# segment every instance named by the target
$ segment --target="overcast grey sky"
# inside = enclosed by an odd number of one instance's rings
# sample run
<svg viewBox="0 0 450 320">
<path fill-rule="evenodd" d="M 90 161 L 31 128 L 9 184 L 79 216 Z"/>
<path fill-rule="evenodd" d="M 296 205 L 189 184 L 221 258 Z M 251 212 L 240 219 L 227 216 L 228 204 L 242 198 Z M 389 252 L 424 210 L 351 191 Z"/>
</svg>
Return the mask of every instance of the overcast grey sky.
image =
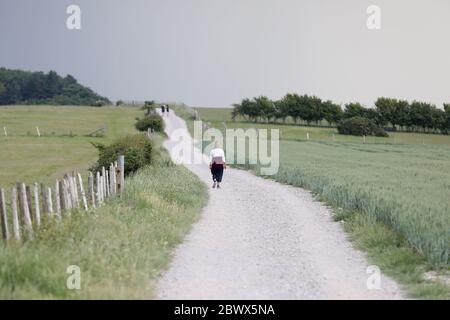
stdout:
<svg viewBox="0 0 450 320">
<path fill-rule="evenodd" d="M 450 102 L 450 1 L 445 0 L 164 0 L 0 0 L 0 67 L 47 71 L 52 69 L 64 75 L 69 73 L 101 94 L 113 99 L 140 100 L 148 99 L 178 101 L 197 106 L 227 106 L 245 97 L 260 95 L 278 98 L 288 92 L 314 94 L 340 103 L 359 101 L 370 106 L 376 97 L 383 96 L 431 101 L 439 106 L 445 101 Z M 67 30 L 66 25 L 66 9 L 71 3 L 81 6 L 81 30 Z M 366 9 L 373 3 L 382 8 L 382 29 L 378 31 L 368 30 Z"/>
</svg>

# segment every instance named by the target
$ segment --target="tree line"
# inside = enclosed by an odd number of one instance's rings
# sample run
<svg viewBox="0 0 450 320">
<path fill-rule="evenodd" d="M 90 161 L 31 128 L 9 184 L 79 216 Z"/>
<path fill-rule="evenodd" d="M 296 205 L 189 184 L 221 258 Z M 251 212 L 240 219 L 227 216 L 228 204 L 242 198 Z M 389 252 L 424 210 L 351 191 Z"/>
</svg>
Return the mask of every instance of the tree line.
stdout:
<svg viewBox="0 0 450 320">
<path fill-rule="evenodd" d="M 63 78 L 53 71 L 47 73 L 41 72 L 34 72 L 19 70 L 12 70 L 4 68 L 0 68 L 0 105 L 19 104 L 38 104 L 61 105 L 82 105 L 99 106 L 112 103 L 108 99 L 99 95 L 89 88 L 79 84 L 73 76 L 69 75 Z"/>
<path fill-rule="evenodd" d="M 329 126 L 336 126 L 344 120 L 357 117 L 366 119 L 379 126 L 393 130 L 412 131 L 418 131 L 447 134 L 450 130 L 450 104 L 444 104 L 444 109 L 440 109 L 430 103 L 415 101 L 411 102 L 391 98 L 381 97 L 376 100 L 373 108 L 368 108 L 357 102 L 345 104 L 344 107 L 329 100 L 323 100 L 315 96 L 294 94 L 290 93 L 278 100 L 272 100 L 264 96 L 243 99 L 240 103 L 233 105 L 232 118 L 241 117 L 248 121 L 259 122 L 285 122 L 290 118 L 296 123 L 322 125 L 325 120 Z"/>
</svg>

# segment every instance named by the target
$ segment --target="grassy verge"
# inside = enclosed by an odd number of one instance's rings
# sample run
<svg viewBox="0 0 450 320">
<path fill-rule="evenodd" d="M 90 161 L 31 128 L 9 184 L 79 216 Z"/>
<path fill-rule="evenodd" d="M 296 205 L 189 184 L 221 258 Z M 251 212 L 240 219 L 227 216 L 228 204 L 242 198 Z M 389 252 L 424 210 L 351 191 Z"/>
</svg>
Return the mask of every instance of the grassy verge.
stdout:
<svg viewBox="0 0 450 320">
<path fill-rule="evenodd" d="M 425 258 L 410 247 L 402 236 L 386 225 L 360 212 L 349 212 L 335 218 L 336 220 L 343 221 L 344 230 L 348 233 L 351 241 L 357 248 L 367 253 L 368 258 L 371 263 L 378 266 L 383 273 L 397 280 L 403 287 L 408 295 L 413 298 L 424 299 L 450 299 L 450 290 L 448 286 L 438 281 L 428 281 L 424 279 L 424 273 L 432 271 L 433 267 Z M 441 269 L 436 273 L 445 275 L 445 270 Z"/>
<path fill-rule="evenodd" d="M 156 159 L 152 165 L 140 170 L 126 181 L 126 192 L 124 196 L 113 200 L 93 213 L 75 213 L 59 225 L 53 221 L 47 221 L 40 230 L 36 240 L 22 245 L 0 246 L 0 299 L 148 299 L 154 296 L 155 281 L 162 271 L 167 266 L 172 249 L 180 243 L 193 222 L 198 218 L 200 211 L 206 200 L 206 190 L 204 185 L 184 167 L 174 165 L 161 146 L 162 137 L 156 137 Z M 66 270 L 70 265 L 79 266 L 81 271 L 81 290 L 68 290 L 66 286 L 67 277 Z"/>
</svg>

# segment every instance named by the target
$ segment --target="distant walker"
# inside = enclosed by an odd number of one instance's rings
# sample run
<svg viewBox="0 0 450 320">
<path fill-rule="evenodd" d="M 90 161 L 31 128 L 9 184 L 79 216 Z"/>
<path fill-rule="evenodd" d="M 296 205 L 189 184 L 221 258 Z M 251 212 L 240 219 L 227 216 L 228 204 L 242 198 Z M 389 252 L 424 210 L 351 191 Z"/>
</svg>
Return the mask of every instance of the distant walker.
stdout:
<svg viewBox="0 0 450 320">
<path fill-rule="evenodd" d="M 210 151 L 210 164 L 209 166 L 212 174 L 213 184 L 212 188 L 220 188 L 220 184 L 222 180 L 223 173 L 226 168 L 225 154 L 223 149 L 219 147 L 219 145 L 217 141 L 215 144 L 215 148 Z"/>
</svg>

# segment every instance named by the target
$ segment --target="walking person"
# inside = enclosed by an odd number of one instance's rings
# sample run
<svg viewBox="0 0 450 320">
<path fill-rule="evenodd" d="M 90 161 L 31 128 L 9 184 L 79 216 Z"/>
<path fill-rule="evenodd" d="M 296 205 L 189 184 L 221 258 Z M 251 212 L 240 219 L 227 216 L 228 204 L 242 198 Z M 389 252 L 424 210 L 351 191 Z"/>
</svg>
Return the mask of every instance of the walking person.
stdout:
<svg viewBox="0 0 450 320">
<path fill-rule="evenodd" d="M 161 105 L 161 109 L 162 115 L 163 117 L 165 113 L 165 105 Z"/>
<path fill-rule="evenodd" d="M 169 114 L 170 109 L 169 111 L 169 105 L 166 105 L 166 110 L 168 116 Z"/>
<path fill-rule="evenodd" d="M 223 173 L 226 168 L 225 154 L 223 149 L 219 146 L 218 142 L 216 142 L 215 145 L 214 150 L 213 148 L 210 152 L 210 165 L 209 165 L 211 172 L 213 180 L 213 184 L 212 188 L 220 188 L 220 184 L 222 180 Z"/>
</svg>

